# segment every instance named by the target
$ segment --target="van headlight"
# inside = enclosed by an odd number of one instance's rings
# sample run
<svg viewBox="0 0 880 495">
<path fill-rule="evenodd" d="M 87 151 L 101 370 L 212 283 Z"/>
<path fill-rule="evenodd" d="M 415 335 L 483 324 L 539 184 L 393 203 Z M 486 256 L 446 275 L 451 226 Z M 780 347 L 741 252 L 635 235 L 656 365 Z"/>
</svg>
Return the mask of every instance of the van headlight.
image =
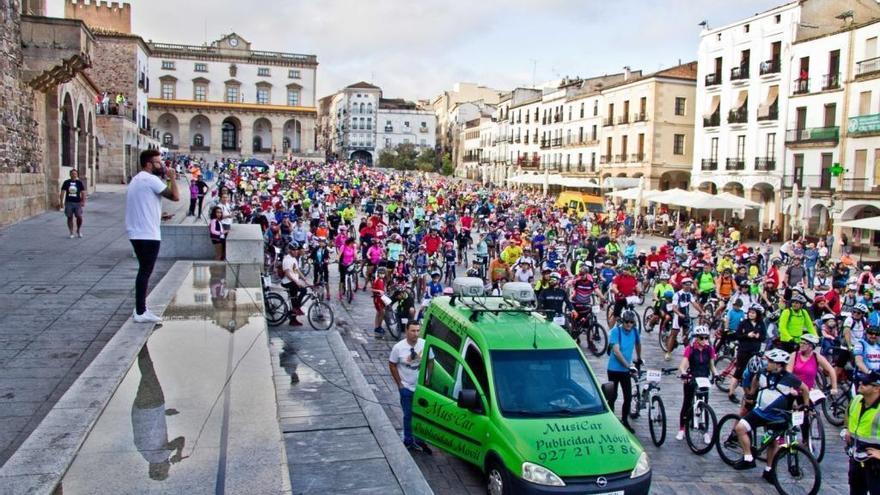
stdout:
<svg viewBox="0 0 880 495">
<path fill-rule="evenodd" d="M 555 486 L 565 486 L 565 483 L 553 472 L 539 465 L 528 462 L 524 462 L 522 465 L 522 478 L 527 481 L 540 485 Z"/>
<path fill-rule="evenodd" d="M 650 471 L 650 466 L 647 454 L 643 451 L 640 455 L 637 462 L 635 467 L 631 473 L 631 478 L 636 478 L 642 476 L 646 474 Z"/>
</svg>

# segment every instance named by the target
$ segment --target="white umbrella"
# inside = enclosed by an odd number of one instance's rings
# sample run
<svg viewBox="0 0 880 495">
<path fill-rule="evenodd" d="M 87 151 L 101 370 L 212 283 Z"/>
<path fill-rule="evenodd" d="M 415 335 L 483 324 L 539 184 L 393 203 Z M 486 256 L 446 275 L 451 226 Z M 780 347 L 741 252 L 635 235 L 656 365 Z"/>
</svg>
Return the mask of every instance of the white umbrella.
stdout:
<svg viewBox="0 0 880 495">
<path fill-rule="evenodd" d="M 561 177 L 560 185 L 567 187 L 580 188 L 599 188 L 600 186 L 598 183 L 590 179 L 577 177 Z"/>
<path fill-rule="evenodd" d="M 637 199 L 640 193 L 640 189 L 638 186 L 634 188 L 626 189 L 605 193 L 606 197 L 607 196 L 613 197 L 621 199 L 628 199 L 633 200 Z"/>
<path fill-rule="evenodd" d="M 742 208 L 760 208 L 763 206 L 756 202 L 738 196 L 734 194 L 722 191 L 717 194 L 716 193 L 716 197 L 732 202 L 742 205 Z"/>
<path fill-rule="evenodd" d="M 875 231 L 880 231 L 880 216 L 876 216 L 878 217 L 873 217 L 855 220 L 845 221 L 837 224 L 841 227 L 846 227 L 856 229 L 863 229 Z"/>
<path fill-rule="evenodd" d="M 812 207 L 811 202 L 811 187 L 805 187 L 804 195 L 802 211 L 802 217 L 808 224 L 811 216 L 811 211 Z"/>
<path fill-rule="evenodd" d="M 546 196 L 548 192 L 549 186 L 549 169 L 545 168 L 543 176 L 543 195 Z"/>
<path fill-rule="evenodd" d="M 640 182 L 638 187 L 637 196 L 635 202 L 635 214 L 638 215 L 641 211 L 642 204 L 644 195 L 644 177 L 640 177 Z"/>
</svg>

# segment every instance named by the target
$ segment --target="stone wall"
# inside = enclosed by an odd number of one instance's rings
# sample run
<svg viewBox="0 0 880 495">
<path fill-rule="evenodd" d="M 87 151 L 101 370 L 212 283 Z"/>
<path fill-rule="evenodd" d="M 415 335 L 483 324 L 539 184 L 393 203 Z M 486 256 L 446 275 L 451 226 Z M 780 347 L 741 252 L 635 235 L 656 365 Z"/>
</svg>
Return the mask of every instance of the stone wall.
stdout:
<svg viewBox="0 0 880 495">
<path fill-rule="evenodd" d="M 65 18 L 83 20 L 88 26 L 124 33 L 131 33 L 131 9 L 128 3 L 109 2 L 92 0 L 87 3 L 82 0 L 65 0 Z"/>
<path fill-rule="evenodd" d="M 138 129 L 135 123 L 121 116 L 105 115 L 99 115 L 97 119 L 97 127 L 99 131 L 99 146 L 98 183 L 125 184 L 137 172 L 137 160 L 141 150 L 130 142 L 138 136 Z"/>
<path fill-rule="evenodd" d="M 20 10 L 20 0 L 0 0 L 0 102 L 0 172 L 36 172 L 41 170 L 42 156 L 42 143 L 34 110 L 34 100 L 39 96 L 22 79 L 22 62 Z"/>
<path fill-rule="evenodd" d="M 45 177 L 41 174 L 10 172 L 4 173 L 0 171 L 0 227 L 8 225 L 45 211 L 47 207 L 47 199 Z"/>
<path fill-rule="evenodd" d="M 111 96 L 120 93 L 124 95 L 134 104 L 137 93 L 137 46 L 138 42 L 136 38 L 126 38 L 103 35 L 97 34 L 98 43 L 95 44 L 92 65 L 86 72 L 101 90 L 110 92 Z"/>
</svg>

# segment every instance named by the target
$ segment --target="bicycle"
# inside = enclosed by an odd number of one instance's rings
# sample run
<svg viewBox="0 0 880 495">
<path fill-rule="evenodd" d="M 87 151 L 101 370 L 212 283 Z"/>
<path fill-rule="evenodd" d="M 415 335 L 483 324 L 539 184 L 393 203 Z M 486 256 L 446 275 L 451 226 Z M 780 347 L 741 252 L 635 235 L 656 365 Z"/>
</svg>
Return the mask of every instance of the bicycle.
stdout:
<svg viewBox="0 0 880 495">
<path fill-rule="evenodd" d="M 634 412 L 629 413 L 632 419 L 638 418 L 640 410 L 647 409 L 649 430 L 653 444 L 659 447 L 665 442 L 667 421 L 664 403 L 660 395 L 660 382 L 663 375 L 670 375 L 678 371 L 677 368 L 664 368 L 659 370 L 630 369 L 635 392 L 634 397 Z"/>
<path fill-rule="evenodd" d="M 600 305 L 588 306 L 579 306 L 568 314 L 568 319 L 566 327 L 569 329 L 569 333 L 578 344 L 582 348 L 586 347 L 594 356 L 599 357 L 603 356 L 606 352 L 608 347 L 608 335 L 606 329 L 597 321 L 596 314 Z"/>
<path fill-rule="evenodd" d="M 712 381 L 706 377 L 693 377 L 689 374 L 682 377 L 688 381 L 693 380 L 696 385 L 692 410 L 686 414 L 685 433 L 685 439 L 690 449 L 697 455 L 704 455 L 714 447 L 717 436 L 717 421 L 715 412 L 709 404 L 709 392 Z"/>
<path fill-rule="evenodd" d="M 661 326 L 658 336 L 661 349 L 665 352 L 671 352 L 680 345 L 683 346 L 687 346 L 690 330 L 692 323 L 690 317 L 679 318 L 681 328 L 677 330 L 676 340 L 672 349 L 668 349 L 667 342 L 673 330 L 671 321 Z"/>
<path fill-rule="evenodd" d="M 643 296 L 634 295 L 636 296 L 630 296 L 626 298 L 626 303 L 621 312 L 631 310 L 636 316 L 636 328 L 640 334 L 642 329 L 642 317 L 636 309 L 636 306 L 644 302 Z M 609 303 L 606 308 L 606 321 L 610 321 L 613 316 L 614 304 L 610 302 Z M 613 297 L 610 299 L 605 299 L 609 301 L 614 301 Z"/>
<path fill-rule="evenodd" d="M 821 372 L 817 374 L 817 386 L 823 393 L 826 396 L 821 405 L 823 414 L 830 424 L 838 427 L 843 426 L 853 393 L 852 388 L 852 369 L 844 369 L 838 373 L 838 394 L 831 394 L 831 383 L 827 376 Z"/>
<path fill-rule="evenodd" d="M 406 299 L 406 297 L 398 297 L 409 292 L 409 288 L 401 288 L 394 292 L 394 297 L 391 298 L 391 302 L 386 305 L 383 312 L 383 320 L 385 328 L 392 337 L 396 340 L 400 339 L 406 324 L 409 322 L 409 316 L 400 315 L 400 303 Z M 407 297 L 413 297 L 409 293 Z"/>
<path fill-rule="evenodd" d="M 351 304 L 355 293 L 356 293 L 359 287 L 359 274 L 361 270 L 360 262 L 356 261 L 346 267 L 344 286 L 344 296 L 349 304 Z"/>
<path fill-rule="evenodd" d="M 725 333 L 720 327 L 714 332 L 715 340 L 712 344 L 715 348 L 716 352 L 715 367 L 718 372 L 715 379 L 715 386 L 721 391 L 726 393 L 729 389 L 729 378 L 733 377 L 736 367 L 736 363 L 737 341 L 733 339 L 733 333 Z"/>
<path fill-rule="evenodd" d="M 302 300 L 301 306 L 305 306 L 307 302 L 312 301 L 306 314 L 310 325 L 316 330 L 328 330 L 333 324 L 335 317 L 331 307 L 325 302 L 326 290 L 325 283 L 319 283 L 319 284 L 306 287 L 306 293 Z"/>
<path fill-rule="evenodd" d="M 264 273 L 261 277 L 265 318 L 270 326 L 276 326 L 281 324 L 287 319 L 290 310 L 287 302 L 281 293 L 271 290 L 271 275 Z"/>
<path fill-rule="evenodd" d="M 798 442 L 805 416 L 804 411 L 783 411 L 788 418 L 784 421 L 770 424 L 759 440 L 754 429 L 750 432 L 752 455 L 757 458 L 765 452 L 769 446 L 776 444 L 781 437 L 784 441 L 773 460 L 771 468 L 774 473 L 774 485 L 780 494 L 807 493 L 811 495 L 817 494 L 821 486 L 821 473 L 819 463 L 807 448 Z M 738 414 L 728 414 L 719 421 L 717 450 L 723 462 L 732 466 L 744 456 L 734 428 L 741 418 Z M 805 486 L 800 486 L 802 480 L 806 480 Z M 785 488 L 790 484 L 795 484 L 792 488 Z"/>
</svg>

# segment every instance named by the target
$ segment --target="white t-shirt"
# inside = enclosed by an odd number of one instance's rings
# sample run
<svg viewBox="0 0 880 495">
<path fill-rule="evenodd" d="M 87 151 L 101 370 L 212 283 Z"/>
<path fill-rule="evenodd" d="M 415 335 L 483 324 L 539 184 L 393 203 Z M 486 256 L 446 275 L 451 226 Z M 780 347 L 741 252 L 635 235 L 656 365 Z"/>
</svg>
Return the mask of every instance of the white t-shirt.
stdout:
<svg viewBox="0 0 880 495">
<path fill-rule="evenodd" d="M 157 176 L 145 171 L 141 171 L 130 182 L 126 196 L 125 224 L 129 239 L 138 240 L 161 240 L 160 226 L 162 210 L 160 194 L 167 188 L 166 184 Z"/>
<path fill-rule="evenodd" d="M 293 281 L 286 275 L 289 271 L 294 273 L 296 275 L 300 275 L 300 264 L 298 259 L 294 257 L 287 253 L 282 260 L 282 268 L 285 274 L 282 280 L 282 284 L 288 284 Z"/>
<path fill-rule="evenodd" d="M 415 391 L 416 383 L 418 378 L 419 368 L 425 343 L 424 339 L 419 338 L 413 347 L 404 339 L 394 345 L 389 356 L 389 362 L 396 364 L 402 385 L 411 391 Z M 429 360 L 434 358 L 433 351 L 429 355 Z M 411 350 L 415 352 L 415 357 L 412 356 Z"/>
</svg>

